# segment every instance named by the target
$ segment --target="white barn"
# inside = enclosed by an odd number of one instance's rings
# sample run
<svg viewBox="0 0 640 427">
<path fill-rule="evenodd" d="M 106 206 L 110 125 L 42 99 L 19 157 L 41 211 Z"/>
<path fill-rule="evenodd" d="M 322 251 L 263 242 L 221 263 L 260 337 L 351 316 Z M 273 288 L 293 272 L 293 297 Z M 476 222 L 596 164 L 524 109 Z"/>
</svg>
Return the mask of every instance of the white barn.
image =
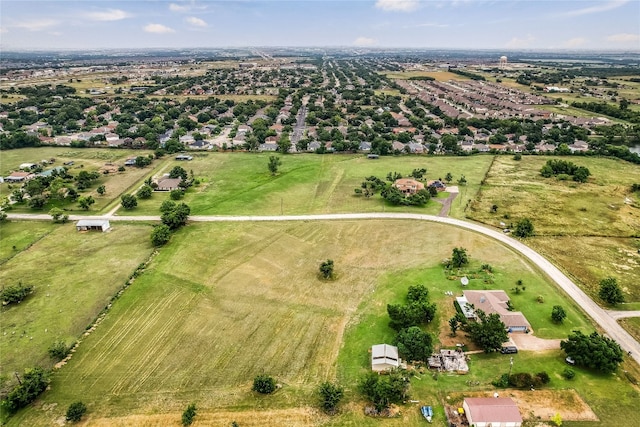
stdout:
<svg viewBox="0 0 640 427">
<path fill-rule="evenodd" d="M 76 227 L 77 231 L 91 231 L 95 230 L 105 232 L 110 228 L 110 224 L 108 220 L 96 219 L 89 220 L 80 220 L 76 223 Z"/>
<path fill-rule="evenodd" d="M 385 344 L 380 344 L 378 345 L 373 345 L 371 351 L 372 358 L 371 363 L 372 370 L 375 372 L 380 372 L 400 367 L 401 360 L 399 357 L 397 347 Z"/>
</svg>

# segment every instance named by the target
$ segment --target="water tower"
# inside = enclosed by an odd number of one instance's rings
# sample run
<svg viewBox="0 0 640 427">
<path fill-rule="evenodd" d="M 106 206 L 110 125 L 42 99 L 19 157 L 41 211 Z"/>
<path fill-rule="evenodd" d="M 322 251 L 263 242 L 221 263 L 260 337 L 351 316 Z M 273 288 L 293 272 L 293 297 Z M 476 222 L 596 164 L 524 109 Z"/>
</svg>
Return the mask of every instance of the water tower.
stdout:
<svg viewBox="0 0 640 427">
<path fill-rule="evenodd" d="M 499 60 L 499 69 L 506 69 L 507 63 L 507 56 L 501 56 Z"/>
</svg>

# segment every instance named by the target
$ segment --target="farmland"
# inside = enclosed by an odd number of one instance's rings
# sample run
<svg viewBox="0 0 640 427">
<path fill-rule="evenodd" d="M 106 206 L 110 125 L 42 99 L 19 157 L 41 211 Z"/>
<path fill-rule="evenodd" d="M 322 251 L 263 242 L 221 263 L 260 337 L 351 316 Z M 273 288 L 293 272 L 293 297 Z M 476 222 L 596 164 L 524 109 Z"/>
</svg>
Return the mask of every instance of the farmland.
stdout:
<svg viewBox="0 0 640 427">
<path fill-rule="evenodd" d="M 270 175 L 267 168 L 268 154 L 228 153 L 204 153 L 196 156 L 188 163 L 175 161 L 168 165 L 166 171 L 177 164 L 190 171 L 201 181 L 200 185 L 188 191 L 184 200 L 191 207 L 193 215 L 216 215 L 225 214 L 248 215 L 258 212 L 263 215 L 317 213 L 367 212 L 390 211 L 407 211 L 407 207 L 395 207 L 388 205 L 378 196 L 368 199 L 354 194 L 354 189 L 359 188 L 365 177 L 375 175 L 384 180 L 388 172 L 398 172 L 406 176 L 415 168 L 427 168 L 426 179 L 442 178 L 450 171 L 454 177 L 454 182 L 464 174 L 469 184 L 460 187 L 460 194 L 452 207 L 452 216 L 461 216 L 466 202 L 474 196 L 492 158 L 488 156 L 465 157 L 456 159 L 441 157 L 387 157 L 372 161 L 361 155 L 334 155 L 328 156 L 308 155 L 282 156 L 282 165 L 276 177 Z M 135 215 L 157 214 L 159 206 L 166 196 L 155 193 L 151 199 L 139 201 L 138 208 L 129 213 Z M 415 212 L 437 214 L 442 206 L 432 201 L 424 208 L 409 208 Z"/>
<path fill-rule="evenodd" d="M 2 237 L 2 253 L 8 252 L 4 249 L 5 241 L 16 246 L 15 254 L 2 264 L 0 282 L 4 285 L 12 285 L 21 282 L 35 287 L 34 293 L 17 306 L 2 308 L 0 351 L 2 355 L 2 382 L 13 376 L 14 371 L 20 372 L 35 365 L 53 366 L 46 351 L 55 341 L 63 341 L 68 345 L 75 342 L 121 287 L 137 265 L 147 259 L 152 250 L 148 240 L 149 226 L 117 224 L 110 233 L 77 233 L 73 224 L 57 226 L 47 223 L 31 223 L 9 222 L 0 225 L 0 233 Z"/>
<path fill-rule="evenodd" d="M 259 425 L 266 419 L 289 420 L 291 425 L 370 425 L 380 422 L 362 416 L 361 405 L 353 385 L 368 366 L 368 346 L 391 339 L 385 304 L 401 300 L 410 284 L 426 283 L 433 299 L 444 313 L 452 303 L 443 291 L 459 289 L 459 282 L 446 279 L 439 261 L 449 255 L 453 246 L 464 245 L 472 256 L 471 270 L 486 262 L 495 267 L 491 287 L 506 289 L 517 308 L 523 310 L 541 337 L 560 338 L 572 329 L 591 330 L 578 309 L 566 302 L 544 278 L 510 250 L 476 234 L 443 225 L 391 220 L 321 222 L 234 224 L 222 223 L 192 224 L 176 235 L 115 304 L 94 333 L 86 337 L 68 364 L 53 375 L 51 388 L 34 408 L 18 413 L 8 425 L 52 423 L 69 403 L 82 397 L 97 424 L 147 425 L 176 423 L 185 404 L 196 401 L 203 419 L 224 424 L 238 419 L 244 425 Z M 314 409 L 314 388 L 319 382 L 337 377 L 346 386 L 350 402 L 340 416 L 330 421 Z M 424 376 L 413 382 L 413 397 L 437 403 L 449 392 L 462 389 L 468 377 Z M 564 365 L 559 351 L 544 353 L 520 352 L 514 360 L 525 370 L 544 369 L 556 375 L 553 388 L 565 387 L 558 374 Z M 591 404 L 611 405 L 599 392 L 610 380 L 584 371 L 571 385 Z M 495 366 L 503 355 L 479 355 L 472 358 L 472 377 L 486 387 L 496 376 Z M 258 397 L 250 392 L 251 380 L 260 371 L 274 375 L 283 386 L 274 396 Z M 328 257 L 335 261 L 337 277 L 332 283 L 317 279 L 317 264 Z M 569 315 L 565 325 L 551 324 L 548 311 L 556 302 L 564 305 Z M 618 401 L 618 414 L 632 411 L 633 390 L 624 382 L 619 385 L 627 397 Z M 417 422 L 419 415 L 408 406 L 399 420 L 388 421 L 392 425 Z M 528 285 L 526 291 L 517 295 L 510 291 L 518 278 Z M 436 334 L 447 316 L 442 315 L 427 329 Z M 484 289 L 489 285 L 472 279 L 469 288 Z M 532 303 L 540 295 L 544 295 L 545 303 Z"/>
</svg>

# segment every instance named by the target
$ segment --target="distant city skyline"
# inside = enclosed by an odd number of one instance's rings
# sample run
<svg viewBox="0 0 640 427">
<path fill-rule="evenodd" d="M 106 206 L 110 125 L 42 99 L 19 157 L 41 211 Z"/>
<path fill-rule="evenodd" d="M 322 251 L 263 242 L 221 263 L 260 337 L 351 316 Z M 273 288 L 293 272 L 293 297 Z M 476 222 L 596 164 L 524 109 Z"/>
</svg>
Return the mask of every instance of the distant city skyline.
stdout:
<svg viewBox="0 0 640 427">
<path fill-rule="evenodd" d="M 3 0 L 0 6 L 0 50 L 12 50 L 190 48 L 244 47 L 259 46 L 389 48 L 544 50 L 615 50 L 640 51 L 640 0 L 609 0 L 597 1 L 575 0 L 364 0 L 338 1 L 310 0 L 200 0 L 67 1 Z"/>
</svg>

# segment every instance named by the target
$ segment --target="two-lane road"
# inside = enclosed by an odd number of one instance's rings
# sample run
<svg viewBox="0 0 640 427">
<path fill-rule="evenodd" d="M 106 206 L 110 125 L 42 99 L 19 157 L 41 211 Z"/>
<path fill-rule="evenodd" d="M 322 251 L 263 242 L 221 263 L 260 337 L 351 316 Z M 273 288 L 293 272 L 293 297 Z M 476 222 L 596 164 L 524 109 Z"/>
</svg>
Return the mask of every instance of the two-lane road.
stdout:
<svg viewBox="0 0 640 427">
<path fill-rule="evenodd" d="M 269 221 L 311 221 L 344 220 L 395 219 L 420 220 L 452 225 L 488 236 L 514 249 L 527 258 L 545 273 L 595 321 L 605 332 L 608 336 L 618 342 L 625 351 L 630 352 L 635 361 L 640 365 L 640 344 L 617 323 L 616 319 L 620 315 L 616 312 L 610 313 L 600 307 L 564 274 L 555 266 L 535 251 L 519 241 L 508 236 L 501 232 L 478 224 L 452 218 L 429 215 L 402 213 L 354 213 L 352 214 L 329 214 L 307 215 L 277 216 L 190 216 L 189 221 L 206 222 L 246 222 Z M 90 219 L 107 219 L 111 221 L 160 221 L 159 216 L 93 216 L 71 215 L 69 220 Z M 8 214 L 8 219 L 30 219 L 51 220 L 50 215 L 42 214 L 37 215 L 27 214 Z"/>
</svg>

